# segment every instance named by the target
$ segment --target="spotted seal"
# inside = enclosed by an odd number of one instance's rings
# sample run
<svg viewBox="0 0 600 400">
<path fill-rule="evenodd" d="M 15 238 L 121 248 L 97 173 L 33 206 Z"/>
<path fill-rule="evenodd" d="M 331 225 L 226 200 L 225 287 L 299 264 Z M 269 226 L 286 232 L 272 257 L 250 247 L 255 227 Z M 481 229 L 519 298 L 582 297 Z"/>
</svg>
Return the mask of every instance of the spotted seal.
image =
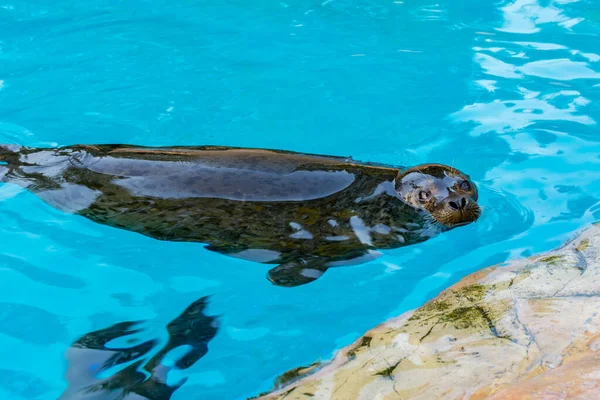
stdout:
<svg viewBox="0 0 600 400">
<path fill-rule="evenodd" d="M 83 216 L 99 223 L 139 233 L 160 240 L 204 243 L 209 250 L 262 263 L 278 265 L 268 272 L 268 279 L 279 286 L 296 286 L 316 280 L 330 267 L 362 263 L 380 256 L 378 249 L 392 249 L 419 243 L 450 229 L 476 221 L 480 215 L 477 187 L 467 175 L 449 166 L 438 164 L 425 164 L 407 168 L 356 161 L 348 157 L 326 156 L 274 150 L 210 146 L 147 147 L 128 145 L 76 145 L 56 148 L 1 147 L 0 158 L 6 165 L 0 167 L 0 180 L 23 186 L 56 208 Z"/>
</svg>

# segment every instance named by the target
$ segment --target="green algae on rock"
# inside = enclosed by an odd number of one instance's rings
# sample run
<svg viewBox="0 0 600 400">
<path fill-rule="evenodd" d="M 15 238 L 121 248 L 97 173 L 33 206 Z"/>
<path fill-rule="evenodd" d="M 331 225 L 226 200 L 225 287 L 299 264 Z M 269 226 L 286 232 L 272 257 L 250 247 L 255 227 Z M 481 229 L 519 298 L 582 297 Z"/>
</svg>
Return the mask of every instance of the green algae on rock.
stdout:
<svg viewBox="0 0 600 400">
<path fill-rule="evenodd" d="M 464 278 L 421 307 L 377 326 L 336 355 L 331 361 L 305 376 L 264 395 L 259 399 L 330 399 L 334 400 L 385 399 L 480 399 L 492 397 L 496 399 L 543 399 L 549 396 L 548 382 L 573 396 L 587 395 L 600 388 L 600 226 L 593 225 L 581 233 L 577 238 L 558 249 L 545 254 L 481 270 Z M 586 374 L 577 374 L 578 369 L 585 370 Z"/>
<path fill-rule="evenodd" d="M 308 366 L 298 367 L 288 371 L 276 378 L 275 383 L 275 387 L 283 387 L 290 384 L 307 375 L 317 370 L 322 363 L 316 362 Z"/>
<path fill-rule="evenodd" d="M 369 347 L 371 342 L 372 338 L 368 336 L 363 336 L 355 347 L 347 352 L 347 357 L 348 355 L 349 359 L 355 357 L 356 353 L 355 354 L 355 350 L 363 347 Z"/>
</svg>

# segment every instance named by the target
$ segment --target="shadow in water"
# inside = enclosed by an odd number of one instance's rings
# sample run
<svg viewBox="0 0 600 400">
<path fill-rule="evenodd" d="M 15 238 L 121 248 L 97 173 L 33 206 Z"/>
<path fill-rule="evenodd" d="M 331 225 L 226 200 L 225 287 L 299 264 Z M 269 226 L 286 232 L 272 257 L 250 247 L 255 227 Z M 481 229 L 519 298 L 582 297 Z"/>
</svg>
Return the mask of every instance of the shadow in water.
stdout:
<svg viewBox="0 0 600 400">
<path fill-rule="evenodd" d="M 193 303 L 182 313 L 167 325 L 168 341 L 153 357 L 147 359 L 160 342 L 156 338 L 130 347 L 111 347 L 110 343 L 115 341 L 132 343 L 132 338 L 125 337 L 141 332 L 140 321 L 118 323 L 108 328 L 86 334 L 74 343 L 68 350 L 66 354 L 68 365 L 66 376 L 68 386 L 59 400 L 90 400 L 95 399 L 110 400 L 114 399 L 159 400 L 170 399 L 174 392 L 186 382 L 185 378 L 172 385 L 167 384 L 167 374 L 174 369 L 186 369 L 192 366 L 208 352 L 208 342 L 213 339 L 218 330 L 216 317 L 204 314 L 208 298 L 204 297 Z M 189 350 L 175 362 L 169 362 L 168 357 L 184 346 Z M 116 371 L 110 375 L 111 369 Z"/>
</svg>

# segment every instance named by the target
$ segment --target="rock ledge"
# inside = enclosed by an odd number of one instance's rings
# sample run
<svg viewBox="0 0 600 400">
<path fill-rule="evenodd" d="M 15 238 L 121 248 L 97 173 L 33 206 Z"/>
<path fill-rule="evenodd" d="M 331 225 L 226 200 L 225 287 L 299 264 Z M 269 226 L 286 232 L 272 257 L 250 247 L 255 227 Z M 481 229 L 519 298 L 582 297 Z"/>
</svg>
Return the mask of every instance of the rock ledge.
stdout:
<svg viewBox="0 0 600 400">
<path fill-rule="evenodd" d="M 290 371 L 278 380 L 276 389 L 258 399 L 380 400 L 397 399 L 557 399 L 596 398 L 600 389 L 600 226 L 594 225 L 582 232 L 577 238 L 561 248 L 539 256 L 512 262 L 508 266 L 487 268 L 466 277 L 421 307 L 390 320 L 367 332 L 353 344 L 343 349 L 327 365 L 315 365 Z"/>
</svg>

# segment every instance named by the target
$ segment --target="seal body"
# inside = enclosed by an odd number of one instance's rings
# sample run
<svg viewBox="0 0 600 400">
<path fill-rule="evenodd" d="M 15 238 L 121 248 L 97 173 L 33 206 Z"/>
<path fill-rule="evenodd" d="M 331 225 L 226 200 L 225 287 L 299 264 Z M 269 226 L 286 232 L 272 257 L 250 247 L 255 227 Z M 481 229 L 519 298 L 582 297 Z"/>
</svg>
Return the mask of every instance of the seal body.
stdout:
<svg viewBox="0 0 600 400">
<path fill-rule="evenodd" d="M 390 249 L 418 243 L 452 227 L 436 222 L 425 208 L 420 208 L 401 196 L 398 186 L 405 168 L 357 162 L 350 158 L 313 155 L 282 151 L 223 147 L 146 147 L 123 145 L 80 145 L 52 149 L 32 148 L 3 148 L 0 157 L 7 163 L 0 172 L 3 181 L 22 185 L 56 208 L 86 217 L 95 222 L 131 231 L 161 240 L 205 243 L 209 250 L 258 262 L 279 265 L 268 273 L 269 279 L 277 285 L 294 286 L 316 280 L 328 267 L 365 262 L 378 256 L 377 249 Z M 404 191 L 415 191 L 414 178 Z"/>
</svg>

